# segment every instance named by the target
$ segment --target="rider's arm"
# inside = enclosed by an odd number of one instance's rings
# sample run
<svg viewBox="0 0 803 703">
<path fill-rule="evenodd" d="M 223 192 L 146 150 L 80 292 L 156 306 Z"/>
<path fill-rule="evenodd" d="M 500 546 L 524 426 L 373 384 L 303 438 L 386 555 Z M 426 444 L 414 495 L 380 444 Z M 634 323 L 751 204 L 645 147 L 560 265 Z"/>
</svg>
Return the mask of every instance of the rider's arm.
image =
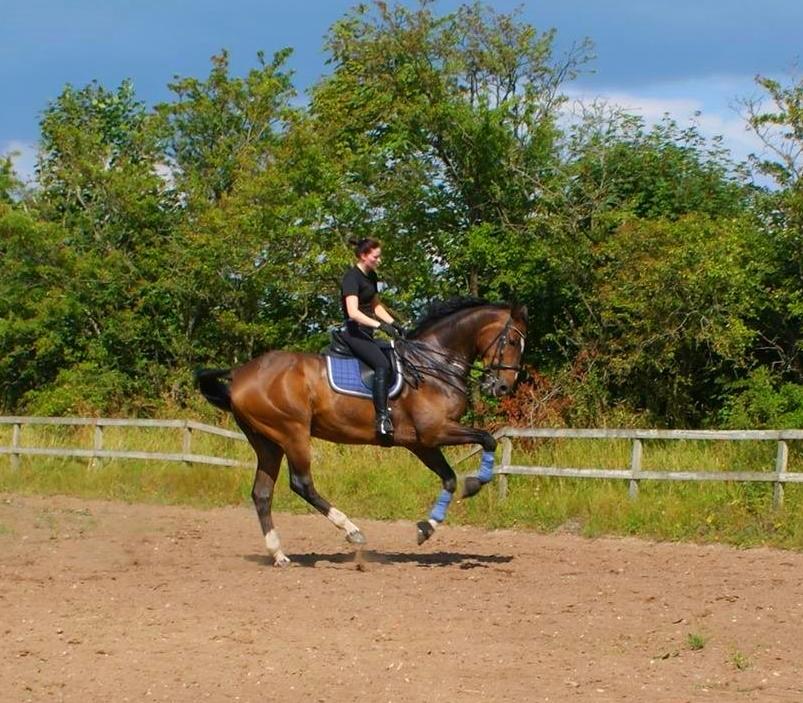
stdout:
<svg viewBox="0 0 803 703">
<path fill-rule="evenodd" d="M 373 312 L 379 320 L 392 324 L 394 322 L 394 318 L 390 314 L 379 301 L 377 296 L 372 301 Z"/>
<path fill-rule="evenodd" d="M 376 320 L 363 313 L 359 309 L 358 295 L 347 295 L 345 298 L 346 311 L 350 319 L 366 327 L 378 328 L 380 323 Z"/>
</svg>

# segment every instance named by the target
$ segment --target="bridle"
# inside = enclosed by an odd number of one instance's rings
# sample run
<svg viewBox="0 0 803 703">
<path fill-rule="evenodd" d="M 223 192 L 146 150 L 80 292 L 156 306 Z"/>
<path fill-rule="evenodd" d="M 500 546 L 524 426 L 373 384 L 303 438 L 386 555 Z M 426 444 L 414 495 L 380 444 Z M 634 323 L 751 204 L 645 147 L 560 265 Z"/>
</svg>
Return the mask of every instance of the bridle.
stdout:
<svg viewBox="0 0 803 703">
<path fill-rule="evenodd" d="M 484 369 L 488 371 L 497 370 L 513 370 L 519 372 L 522 368 L 521 362 L 515 366 L 501 363 L 504 356 L 504 350 L 509 341 L 510 332 L 514 331 L 521 337 L 522 343 L 522 349 L 527 336 L 516 327 L 513 326 L 513 318 L 510 316 L 504 326 L 485 348 L 479 356 L 482 360 L 491 348 L 496 345 L 492 359 L 490 364 L 484 365 Z"/>
<path fill-rule="evenodd" d="M 521 339 L 522 351 L 526 340 L 526 334 L 513 325 L 512 314 L 503 327 L 485 348 L 473 364 L 466 364 L 453 358 L 449 354 L 418 340 L 403 340 L 395 347 L 401 352 L 399 356 L 406 378 L 413 387 L 418 387 L 424 376 L 431 376 L 463 393 L 466 392 L 467 382 L 476 381 L 482 386 L 496 388 L 504 385 L 500 375 L 501 371 L 515 371 L 519 376 L 523 370 L 522 358 L 523 352 L 519 358 L 519 363 L 515 366 L 503 363 L 505 346 L 509 343 L 511 331 L 519 335 Z M 490 364 L 483 364 L 482 360 L 495 345 Z M 465 378 L 471 371 L 473 378 Z M 408 352 L 412 352 L 416 358 L 411 357 Z"/>
<path fill-rule="evenodd" d="M 523 368 L 522 362 L 524 345 L 526 341 L 526 334 L 513 325 L 513 318 L 511 314 L 504 326 L 485 348 L 479 357 L 480 360 L 484 359 L 491 348 L 495 346 L 494 352 L 490 363 L 482 366 L 480 370 L 480 382 L 487 382 L 487 377 L 491 377 L 495 383 L 501 383 L 500 371 L 515 371 L 517 376 L 522 372 Z M 516 366 L 503 363 L 504 351 L 510 340 L 511 331 L 517 333 L 521 339 L 521 353 L 519 357 L 519 362 Z"/>
</svg>

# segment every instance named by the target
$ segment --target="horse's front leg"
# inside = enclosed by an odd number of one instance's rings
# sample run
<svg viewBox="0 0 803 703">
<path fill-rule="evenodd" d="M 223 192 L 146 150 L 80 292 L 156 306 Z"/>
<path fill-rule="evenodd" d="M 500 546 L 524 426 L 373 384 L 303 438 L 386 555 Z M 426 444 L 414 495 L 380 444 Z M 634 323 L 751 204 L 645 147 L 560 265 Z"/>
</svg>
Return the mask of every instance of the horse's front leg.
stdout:
<svg viewBox="0 0 803 703">
<path fill-rule="evenodd" d="M 466 498 L 476 495 L 484 485 L 492 480 L 495 460 L 495 452 L 498 441 L 487 431 L 460 425 L 456 423 L 452 423 L 442 430 L 439 440 L 440 446 L 452 445 L 475 444 L 481 445 L 483 450 L 479 468 L 476 474 L 465 478 L 463 486 L 462 497 Z"/>
<path fill-rule="evenodd" d="M 439 476 L 442 482 L 442 489 L 430 513 L 429 519 L 417 522 L 417 539 L 419 546 L 431 537 L 438 525 L 445 520 L 447 511 L 453 497 L 457 484 L 455 473 L 446 460 L 439 448 L 417 447 L 410 449 L 426 466 Z"/>
</svg>

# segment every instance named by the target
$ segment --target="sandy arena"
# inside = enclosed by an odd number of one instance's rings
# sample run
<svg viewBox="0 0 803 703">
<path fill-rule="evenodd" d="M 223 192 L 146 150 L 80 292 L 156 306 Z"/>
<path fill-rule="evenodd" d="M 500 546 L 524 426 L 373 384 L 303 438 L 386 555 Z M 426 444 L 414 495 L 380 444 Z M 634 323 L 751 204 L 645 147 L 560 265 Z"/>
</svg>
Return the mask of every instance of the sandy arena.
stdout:
<svg viewBox="0 0 803 703">
<path fill-rule="evenodd" d="M 268 564 L 254 512 L 244 507 L 209 510 L 3 495 L 0 504 L 0 701 L 240 701 L 244 702 L 345 701 L 673 701 L 803 701 L 803 554 L 770 550 L 655 543 L 633 539 L 586 539 L 575 536 L 444 527 L 427 544 L 417 548 L 413 523 L 356 520 L 370 542 L 359 555 L 322 516 L 276 515 L 277 525 L 294 567 L 279 570 Z"/>
</svg>

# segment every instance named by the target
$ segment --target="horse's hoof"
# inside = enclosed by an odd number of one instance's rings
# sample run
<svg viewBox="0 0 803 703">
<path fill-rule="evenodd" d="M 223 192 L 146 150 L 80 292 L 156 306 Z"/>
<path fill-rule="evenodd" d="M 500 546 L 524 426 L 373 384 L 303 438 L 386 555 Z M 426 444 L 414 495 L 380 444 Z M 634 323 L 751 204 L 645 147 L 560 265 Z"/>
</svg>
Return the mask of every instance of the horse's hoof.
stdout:
<svg viewBox="0 0 803 703">
<path fill-rule="evenodd" d="M 366 543 L 366 539 L 361 531 L 357 530 L 357 531 L 350 533 L 346 533 L 346 539 L 349 543 L 361 545 Z"/>
<path fill-rule="evenodd" d="M 282 554 L 274 557 L 274 567 L 283 568 L 292 565 L 292 562 L 286 555 Z"/>
<path fill-rule="evenodd" d="M 422 545 L 426 541 L 433 535 L 435 531 L 433 527 L 429 522 L 425 521 L 421 521 L 417 523 L 417 541 L 418 545 Z"/>
<path fill-rule="evenodd" d="M 479 492 L 483 485 L 477 477 L 469 476 L 464 479 L 462 498 L 468 498 L 474 496 Z"/>
</svg>

